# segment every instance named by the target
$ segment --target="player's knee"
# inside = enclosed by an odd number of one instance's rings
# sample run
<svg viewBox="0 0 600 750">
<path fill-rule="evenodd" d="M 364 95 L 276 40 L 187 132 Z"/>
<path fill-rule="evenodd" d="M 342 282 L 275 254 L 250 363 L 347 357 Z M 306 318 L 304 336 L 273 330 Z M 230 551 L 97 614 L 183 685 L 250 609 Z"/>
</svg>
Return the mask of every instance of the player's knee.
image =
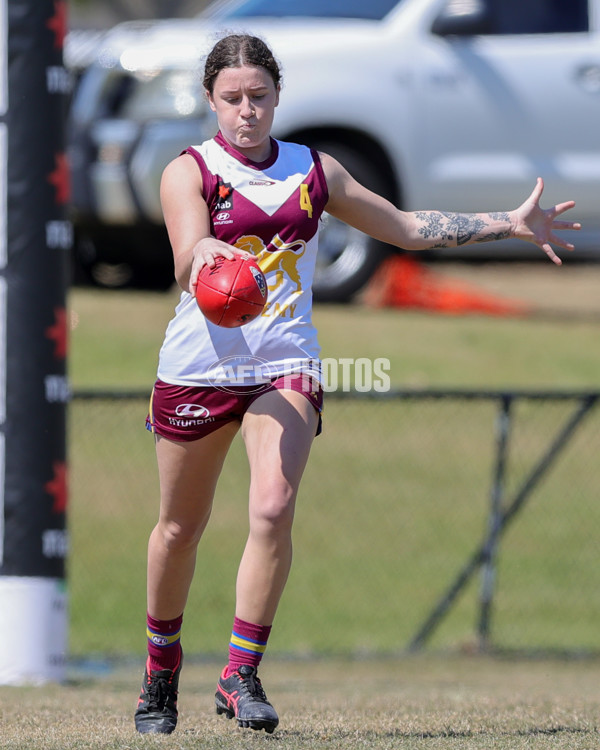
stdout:
<svg viewBox="0 0 600 750">
<path fill-rule="evenodd" d="M 251 528 L 260 533 L 271 534 L 291 528 L 294 514 L 295 493 L 288 485 L 277 488 L 273 488 L 269 491 L 264 491 L 254 498 L 251 503 L 250 520 Z"/>
<path fill-rule="evenodd" d="M 171 552 L 178 552 L 197 547 L 206 524 L 196 525 L 185 525 L 175 521 L 168 521 L 159 523 L 159 531 L 165 549 Z"/>
</svg>

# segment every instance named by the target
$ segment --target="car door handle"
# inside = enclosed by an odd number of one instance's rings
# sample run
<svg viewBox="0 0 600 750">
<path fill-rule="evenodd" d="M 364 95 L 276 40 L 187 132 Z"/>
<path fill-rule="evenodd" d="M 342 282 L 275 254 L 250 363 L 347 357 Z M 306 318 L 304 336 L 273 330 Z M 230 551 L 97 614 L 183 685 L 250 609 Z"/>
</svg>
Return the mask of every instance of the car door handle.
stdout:
<svg viewBox="0 0 600 750">
<path fill-rule="evenodd" d="M 593 63 L 591 64 L 579 66 L 576 72 L 576 79 L 582 88 L 589 93 L 596 94 L 600 93 L 600 64 Z"/>
</svg>

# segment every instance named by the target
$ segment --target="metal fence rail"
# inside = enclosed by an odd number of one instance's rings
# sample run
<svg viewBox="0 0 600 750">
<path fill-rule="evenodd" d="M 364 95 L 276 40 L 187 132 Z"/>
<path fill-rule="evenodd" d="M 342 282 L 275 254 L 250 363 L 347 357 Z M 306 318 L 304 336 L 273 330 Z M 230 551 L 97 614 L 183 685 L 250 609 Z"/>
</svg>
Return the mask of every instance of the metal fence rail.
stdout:
<svg viewBox="0 0 600 750">
<path fill-rule="evenodd" d="M 597 558 L 600 423 L 597 391 L 479 391 L 454 389 L 327 394 L 323 435 L 316 440 L 300 492 L 295 530 L 295 562 L 270 649 L 288 653 L 334 653 L 393 652 L 425 646 L 599 652 L 600 579 Z M 157 513 L 158 495 L 152 440 L 143 428 L 148 392 L 77 391 L 70 408 L 72 554 L 70 560 L 72 647 L 75 653 L 137 651 L 144 646 L 139 634 L 145 605 L 145 544 Z M 209 654 L 221 650 L 230 623 L 235 569 L 245 534 L 247 471 L 242 442 L 236 440 L 219 485 L 213 517 L 200 547 L 197 576 L 185 619 L 193 623 L 186 635 L 187 651 Z M 110 638 L 104 633 L 116 609 L 124 626 L 121 633 Z"/>
</svg>

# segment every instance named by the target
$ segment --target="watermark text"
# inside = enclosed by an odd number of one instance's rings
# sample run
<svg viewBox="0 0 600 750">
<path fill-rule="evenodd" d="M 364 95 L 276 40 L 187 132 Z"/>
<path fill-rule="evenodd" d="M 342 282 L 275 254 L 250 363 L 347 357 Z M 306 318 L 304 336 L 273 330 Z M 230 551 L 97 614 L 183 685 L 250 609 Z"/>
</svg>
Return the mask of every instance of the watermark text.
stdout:
<svg viewBox="0 0 600 750">
<path fill-rule="evenodd" d="M 282 375 L 274 364 L 256 357 L 242 357 L 237 358 L 229 357 L 215 363 L 211 368 L 211 384 L 216 388 L 230 392 L 247 392 L 249 388 L 254 392 L 266 391 L 276 379 L 279 387 L 295 390 L 301 389 L 310 392 L 315 390 L 320 383 L 324 392 L 333 392 L 337 391 L 366 393 L 372 391 L 382 393 L 389 391 L 391 387 L 391 380 L 390 376 L 391 364 L 389 359 L 361 357 L 357 358 L 326 358 L 316 361 L 308 361 L 300 367 Z"/>
</svg>

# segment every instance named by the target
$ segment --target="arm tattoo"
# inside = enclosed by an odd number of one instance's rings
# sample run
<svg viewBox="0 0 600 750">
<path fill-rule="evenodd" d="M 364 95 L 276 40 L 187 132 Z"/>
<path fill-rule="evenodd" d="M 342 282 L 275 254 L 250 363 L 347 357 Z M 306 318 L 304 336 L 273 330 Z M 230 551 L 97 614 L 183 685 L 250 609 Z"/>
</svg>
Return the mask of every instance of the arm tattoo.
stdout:
<svg viewBox="0 0 600 750">
<path fill-rule="evenodd" d="M 427 239 L 433 238 L 435 242 L 454 239 L 452 235 L 447 233 L 445 229 L 443 220 L 444 214 L 435 211 L 429 212 L 417 211 L 415 214 L 417 218 L 422 224 L 418 231 L 420 235 Z"/>
<path fill-rule="evenodd" d="M 473 236 L 481 233 L 485 226 L 485 222 L 476 216 L 471 214 L 449 213 L 442 213 L 446 218 L 451 232 L 456 237 L 457 247 L 465 244 L 472 240 Z"/>
<path fill-rule="evenodd" d="M 482 234 L 481 238 L 474 241 L 478 242 L 483 242 L 500 240 L 510 238 L 510 229 L 505 230 L 500 232 L 489 232 L 486 234 Z M 508 212 L 491 212 L 487 214 L 492 220 L 499 221 L 504 221 L 510 224 L 510 218 Z"/>
<path fill-rule="evenodd" d="M 499 232 L 486 231 L 488 224 L 485 219 L 486 215 L 491 221 L 510 221 L 508 212 L 496 212 L 485 214 L 467 214 L 451 212 L 427 211 L 417 211 L 414 216 L 421 222 L 418 232 L 424 239 L 432 239 L 432 248 L 442 248 L 447 247 L 455 240 L 457 247 L 472 242 L 485 242 L 504 239 L 510 237 L 510 228 Z"/>
</svg>

